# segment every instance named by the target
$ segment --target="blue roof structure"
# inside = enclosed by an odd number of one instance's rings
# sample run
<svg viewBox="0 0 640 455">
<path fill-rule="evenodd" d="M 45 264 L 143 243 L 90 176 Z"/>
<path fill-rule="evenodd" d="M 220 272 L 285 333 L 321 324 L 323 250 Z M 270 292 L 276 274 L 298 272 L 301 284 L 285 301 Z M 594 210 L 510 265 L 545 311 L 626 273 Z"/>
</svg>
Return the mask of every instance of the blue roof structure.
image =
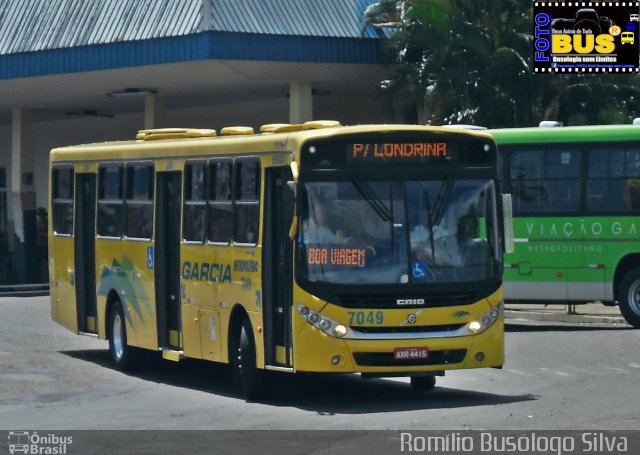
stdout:
<svg viewBox="0 0 640 455">
<path fill-rule="evenodd" d="M 374 0 L 57 0 L 5 0 L 0 3 L 0 79 L 6 79 L 206 59 L 228 59 L 344 63 L 379 63 L 378 36 L 369 27 L 361 38 L 360 31 L 364 11 Z"/>
</svg>

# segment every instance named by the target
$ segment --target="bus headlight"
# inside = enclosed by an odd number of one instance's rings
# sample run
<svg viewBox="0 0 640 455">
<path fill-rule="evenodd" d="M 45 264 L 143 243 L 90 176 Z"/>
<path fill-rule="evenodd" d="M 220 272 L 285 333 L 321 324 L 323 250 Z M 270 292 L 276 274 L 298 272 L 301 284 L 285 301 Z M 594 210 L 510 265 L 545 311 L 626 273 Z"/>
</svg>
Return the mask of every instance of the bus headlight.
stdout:
<svg viewBox="0 0 640 455">
<path fill-rule="evenodd" d="M 481 333 L 490 327 L 494 323 L 502 316 L 504 310 L 504 306 L 501 301 L 497 306 L 493 308 L 489 311 L 478 318 L 468 323 L 467 329 L 470 334 L 477 334 Z"/>
<path fill-rule="evenodd" d="M 346 326 L 335 321 L 310 309 L 304 305 L 298 303 L 297 307 L 298 313 L 309 323 L 323 332 L 333 337 L 340 338 L 347 337 L 350 333 L 350 329 Z"/>
<path fill-rule="evenodd" d="M 341 324 L 337 324 L 333 329 L 333 334 L 337 337 L 341 338 L 345 336 L 347 333 L 347 327 Z"/>
<path fill-rule="evenodd" d="M 482 326 L 483 325 L 479 322 L 475 320 L 469 323 L 468 328 L 473 334 L 477 333 L 481 330 Z"/>
</svg>

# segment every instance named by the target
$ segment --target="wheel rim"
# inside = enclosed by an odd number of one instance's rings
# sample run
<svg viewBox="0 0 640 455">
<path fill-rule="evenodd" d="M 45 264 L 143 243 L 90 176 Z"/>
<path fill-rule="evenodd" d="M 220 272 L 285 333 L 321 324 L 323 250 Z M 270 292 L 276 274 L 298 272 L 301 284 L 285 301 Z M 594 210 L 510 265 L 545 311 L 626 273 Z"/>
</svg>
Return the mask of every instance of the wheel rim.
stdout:
<svg viewBox="0 0 640 455">
<path fill-rule="evenodd" d="M 123 330 L 122 321 L 120 314 L 116 313 L 113 319 L 112 333 L 113 345 L 113 349 L 115 357 L 118 361 L 122 358 L 124 349 Z"/>
<path fill-rule="evenodd" d="M 637 315 L 640 315 L 640 280 L 636 280 L 629 288 L 628 299 L 629 308 Z"/>
</svg>

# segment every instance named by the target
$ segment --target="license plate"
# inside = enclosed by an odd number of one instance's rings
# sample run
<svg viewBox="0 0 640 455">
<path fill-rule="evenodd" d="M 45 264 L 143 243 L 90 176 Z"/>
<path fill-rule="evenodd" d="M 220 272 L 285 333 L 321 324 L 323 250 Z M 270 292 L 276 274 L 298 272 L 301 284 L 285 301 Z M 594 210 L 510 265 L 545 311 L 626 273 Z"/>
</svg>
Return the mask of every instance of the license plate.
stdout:
<svg viewBox="0 0 640 455">
<path fill-rule="evenodd" d="M 394 360 L 411 360 L 428 359 L 429 351 L 427 347 L 420 347 L 416 348 L 394 348 Z"/>
</svg>

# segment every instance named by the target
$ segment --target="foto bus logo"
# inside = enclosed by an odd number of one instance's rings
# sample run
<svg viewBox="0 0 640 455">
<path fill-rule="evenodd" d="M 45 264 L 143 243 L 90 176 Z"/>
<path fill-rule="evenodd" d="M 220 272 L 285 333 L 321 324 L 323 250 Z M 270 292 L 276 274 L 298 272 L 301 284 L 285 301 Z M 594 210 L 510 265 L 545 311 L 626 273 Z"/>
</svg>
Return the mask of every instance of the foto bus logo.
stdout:
<svg viewBox="0 0 640 455">
<path fill-rule="evenodd" d="M 573 2 L 535 2 L 534 7 L 534 72 L 582 71 L 609 72 L 626 72 L 638 70 L 638 41 L 635 36 L 638 31 L 638 12 L 639 2 L 603 3 Z"/>
<path fill-rule="evenodd" d="M 581 54 L 587 54 L 595 52 L 601 54 L 611 54 L 615 49 L 614 35 L 601 33 L 602 30 L 609 30 L 614 28 L 613 33 L 617 30 L 619 35 L 619 27 L 612 25 L 610 18 L 599 16 L 593 8 L 582 8 L 576 14 L 576 19 L 551 19 L 550 14 L 540 13 L 535 16 L 536 31 L 535 35 L 536 61 L 549 61 L 550 57 L 544 54 L 551 49 L 551 54 L 567 54 L 573 52 Z"/>
</svg>

